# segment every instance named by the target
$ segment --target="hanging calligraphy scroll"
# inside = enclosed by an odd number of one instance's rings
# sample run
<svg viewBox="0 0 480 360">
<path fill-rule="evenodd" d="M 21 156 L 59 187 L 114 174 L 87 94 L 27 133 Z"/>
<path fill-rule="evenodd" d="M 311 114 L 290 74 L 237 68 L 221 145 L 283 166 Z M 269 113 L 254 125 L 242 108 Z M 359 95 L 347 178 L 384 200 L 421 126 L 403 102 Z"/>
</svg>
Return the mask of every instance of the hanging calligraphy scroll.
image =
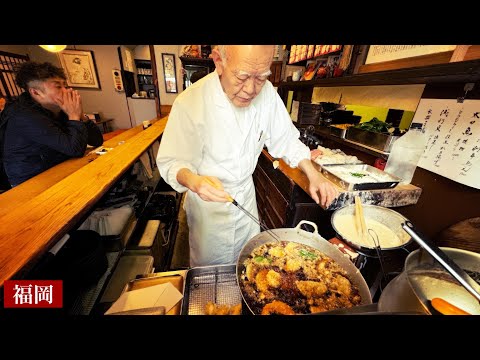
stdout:
<svg viewBox="0 0 480 360">
<path fill-rule="evenodd" d="M 480 189 L 480 100 L 466 100 L 460 104 L 457 100 L 439 99 L 421 99 L 412 123 L 422 123 L 427 140 L 425 151 L 419 162 L 418 166 L 463 184 Z"/>
</svg>

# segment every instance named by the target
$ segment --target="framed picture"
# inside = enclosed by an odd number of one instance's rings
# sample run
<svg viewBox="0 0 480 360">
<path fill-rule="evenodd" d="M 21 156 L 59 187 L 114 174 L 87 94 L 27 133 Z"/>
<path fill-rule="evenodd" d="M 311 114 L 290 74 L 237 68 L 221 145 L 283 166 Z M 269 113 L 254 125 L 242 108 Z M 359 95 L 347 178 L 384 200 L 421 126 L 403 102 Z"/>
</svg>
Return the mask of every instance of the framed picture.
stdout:
<svg viewBox="0 0 480 360">
<path fill-rule="evenodd" d="M 164 74 L 165 85 L 166 93 L 177 93 L 176 69 L 175 62 L 175 55 L 167 53 L 162 53 L 162 58 Z"/>
<path fill-rule="evenodd" d="M 100 83 L 99 83 L 97 70 L 94 59 L 93 51 L 71 50 L 64 50 L 58 54 L 59 58 L 67 78 L 67 84 L 72 87 L 83 88 L 89 88 L 100 89 Z"/>
</svg>

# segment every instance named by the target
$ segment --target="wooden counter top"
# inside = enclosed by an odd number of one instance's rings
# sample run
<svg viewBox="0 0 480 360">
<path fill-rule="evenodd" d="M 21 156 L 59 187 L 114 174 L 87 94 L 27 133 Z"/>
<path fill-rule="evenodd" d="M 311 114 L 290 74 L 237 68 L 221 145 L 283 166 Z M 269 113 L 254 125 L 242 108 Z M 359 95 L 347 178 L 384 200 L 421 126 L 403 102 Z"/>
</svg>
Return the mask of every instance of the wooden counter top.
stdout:
<svg viewBox="0 0 480 360">
<path fill-rule="evenodd" d="M 354 204 L 354 196 L 359 195 L 363 204 L 377 205 L 387 207 L 395 207 L 416 204 L 421 194 L 422 189 L 410 184 L 403 185 L 399 184 L 393 189 L 370 190 L 354 191 L 347 191 L 332 183 L 337 188 L 339 195 L 328 208 L 322 207 L 327 210 L 333 210 L 347 205 Z M 309 182 L 307 177 L 299 168 L 292 168 L 286 164 L 282 159 L 276 159 L 280 162 L 277 170 L 281 171 L 287 177 L 301 188 L 308 194 L 308 188 Z M 262 154 L 273 163 L 275 159 L 264 149 Z M 320 168 L 318 164 L 312 163 L 318 169 Z M 324 176 L 320 174 L 327 180 Z"/>
<path fill-rule="evenodd" d="M 88 155 L 81 158 L 69 160 L 56 166 L 10 190 L 0 196 L 0 286 L 22 269 L 27 270 L 32 261 L 37 259 L 79 222 L 82 218 L 122 175 L 162 134 L 166 125 L 167 117 L 158 120 L 146 130 L 140 125 L 121 134 L 104 143 L 105 147 L 115 148 L 105 155 Z"/>
</svg>

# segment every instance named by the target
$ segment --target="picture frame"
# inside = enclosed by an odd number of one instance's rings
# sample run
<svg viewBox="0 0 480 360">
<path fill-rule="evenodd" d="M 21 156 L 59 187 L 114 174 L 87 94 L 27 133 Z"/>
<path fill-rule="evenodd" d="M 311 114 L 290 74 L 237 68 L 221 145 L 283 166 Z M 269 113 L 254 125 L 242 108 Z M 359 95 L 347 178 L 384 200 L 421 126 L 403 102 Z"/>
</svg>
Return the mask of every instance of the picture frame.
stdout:
<svg viewBox="0 0 480 360">
<path fill-rule="evenodd" d="M 100 83 L 98 79 L 98 74 L 94 58 L 93 51 L 85 50 L 70 50 L 66 49 L 59 53 L 58 54 L 62 68 L 65 72 L 68 86 L 76 88 L 84 88 L 101 89 Z"/>
<path fill-rule="evenodd" d="M 176 69 L 175 59 L 175 55 L 170 53 L 162 53 L 162 59 L 164 75 L 165 87 L 166 93 L 176 93 L 178 92 L 177 88 Z"/>
</svg>

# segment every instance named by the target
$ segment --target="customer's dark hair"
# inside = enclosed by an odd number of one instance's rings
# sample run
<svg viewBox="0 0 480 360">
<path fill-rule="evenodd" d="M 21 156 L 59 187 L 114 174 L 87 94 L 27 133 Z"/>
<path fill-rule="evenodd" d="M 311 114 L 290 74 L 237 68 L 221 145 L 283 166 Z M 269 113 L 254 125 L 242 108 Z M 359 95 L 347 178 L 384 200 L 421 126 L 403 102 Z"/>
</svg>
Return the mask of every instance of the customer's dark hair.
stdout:
<svg viewBox="0 0 480 360">
<path fill-rule="evenodd" d="M 16 76 L 16 82 L 18 86 L 26 90 L 30 87 L 29 84 L 33 81 L 45 81 L 51 78 L 60 78 L 66 80 L 65 74 L 62 68 L 57 67 L 52 64 L 48 62 L 41 63 L 33 62 L 25 62 L 20 64 L 15 68 Z"/>
</svg>

